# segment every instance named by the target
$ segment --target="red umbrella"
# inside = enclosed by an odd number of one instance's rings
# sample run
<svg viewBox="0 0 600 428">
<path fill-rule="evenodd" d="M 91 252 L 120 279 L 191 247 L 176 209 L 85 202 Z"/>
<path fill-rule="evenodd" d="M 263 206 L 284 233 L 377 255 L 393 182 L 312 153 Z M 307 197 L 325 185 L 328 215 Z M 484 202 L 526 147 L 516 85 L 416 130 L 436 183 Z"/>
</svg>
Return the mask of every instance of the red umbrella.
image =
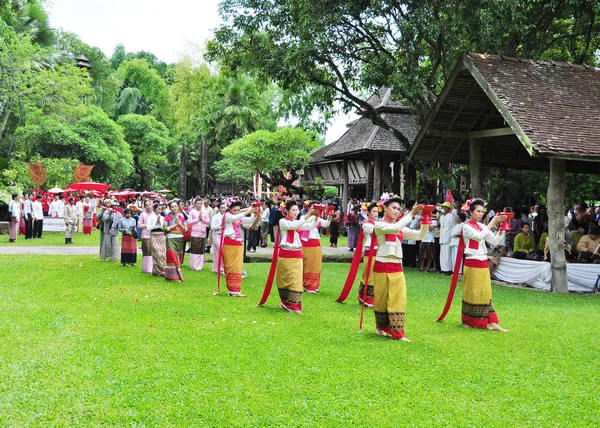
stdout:
<svg viewBox="0 0 600 428">
<path fill-rule="evenodd" d="M 69 189 L 80 190 L 86 190 L 105 191 L 111 188 L 111 186 L 106 184 L 93 182 L 81 182 L 77 183 L 73 183 L 68 185 L 67 188 Z"/>
<path fill-rule="evenodd" d="M 164 188 L 160 190 L 159 189 L 158 193 L 172 193 L 172 191 L 168 189 Z"/>
<path fill-rule="evenodd" d="M 126 197 L 135 196 L 137 192 L 133 191 L 118 191 L 116 192 L 110 192 L 108 193 L 112 196 L 119 197 Z"/>
</svg>

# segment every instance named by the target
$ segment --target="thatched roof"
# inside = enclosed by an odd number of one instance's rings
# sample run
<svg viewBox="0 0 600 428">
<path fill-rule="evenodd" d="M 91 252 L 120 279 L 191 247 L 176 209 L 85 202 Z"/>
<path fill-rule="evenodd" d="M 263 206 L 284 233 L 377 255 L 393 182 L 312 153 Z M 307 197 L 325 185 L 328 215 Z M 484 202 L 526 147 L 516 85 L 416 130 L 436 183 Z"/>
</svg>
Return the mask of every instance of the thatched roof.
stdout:
<svg viewBox="0 0 600 428">
<path fill-rule="evenodd" d="M 600 71 L 591 67 L 566 63 L 533 61 L 494 55 L 465 53 L 461 57 L 445 87 L 411 148 L 411 157 L 418 160 L 437 162 L 469 163 L 469 139 L 478 139 L 482 145 L 482 161 L 483 165 L 527 169 L 548 169 L 548 157 L 565 158 L 567 171 L 600 172 Z"/>
<path fill-rule="evenodd" d="M 406 152 L 398 139 L 390 132 L 372 123 L 370 118 L 363 116 L 354 122 L 330 150 L 323 156 L 327 158 L 340 159 L 351 157 L 364 158 L 370 156 L 375 152 L 395 153 L 400 154 Z M 411 112 L 400 102 L 391 100 L 391 89 L 383 88 L 369 98 L 367 102 L 380 112 L 382 118 L 394 128 L 401 131 L 412 144 L 418 132 Z"/>
</svg>

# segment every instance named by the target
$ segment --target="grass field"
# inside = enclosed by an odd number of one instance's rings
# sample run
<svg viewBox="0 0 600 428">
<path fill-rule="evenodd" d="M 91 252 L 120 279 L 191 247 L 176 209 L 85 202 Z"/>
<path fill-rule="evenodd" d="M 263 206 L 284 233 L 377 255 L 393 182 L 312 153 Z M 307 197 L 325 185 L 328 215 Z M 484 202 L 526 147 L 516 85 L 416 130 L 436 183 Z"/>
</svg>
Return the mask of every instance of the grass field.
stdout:
<svg viewBox="0 0 600 428">
<path fill-rule="evenodd" d="M 303 296 L 304 315 L 290 314 L 279 309 L 276 289 L 264 308 L 256 308 L 269 265 L 255 262 L 246 266 L 250 277 L 244 279 L 245 300 L 211 295 L 217 286 L 208 264 L 203 272 L 192 272 L 184 266 L 185 283 L 177 284 L 140 273 L 140 267 L 130 268 L 97 260 L 95 256 L 0 256 L 1 283 L 0 288 L 0 426 L 345 426 L 597 426 L 600 422 L 600 350 L 599 295 L 561 295 L 494 285 L 494 300 L 501 322 L 511 333 L 468 330 L 460 326 L 460 289 L 445 323 L 434 322 L 443 307 L 449 278 L 407 269 L 408 299 L 406 334 L 414 343 L 393 342 L 375 335 L 373 313 L 367 310 L 364 333 L 357 332 L 360 310 L 353 293 L 345 304 L 334 303 L 347 273 L 348 264 L 325 264 L 321 294 Z"/>
</svg>

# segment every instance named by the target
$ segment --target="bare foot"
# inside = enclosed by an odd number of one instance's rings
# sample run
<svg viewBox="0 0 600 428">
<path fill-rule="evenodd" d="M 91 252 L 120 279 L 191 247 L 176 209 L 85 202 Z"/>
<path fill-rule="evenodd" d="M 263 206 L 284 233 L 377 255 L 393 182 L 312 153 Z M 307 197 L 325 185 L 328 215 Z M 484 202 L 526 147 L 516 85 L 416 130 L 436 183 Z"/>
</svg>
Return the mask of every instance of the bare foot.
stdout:
<svg viewBox="0 0 600 428">
<path fill-rule="evenodd" d="M 509 330 L 503 328 L 496 323 L 491 323 L 488 325 L 488 329 L 490 330 L 494 330 L 502 332 L 509 332 Z"/>
<path fill-rule="evenodd" d="M 378 328 L 376 328 L 376 334 L 380 336 L 385 337 L 389 335 L 384 331 Z"/>
<path fill-rule="evenodd" d="M 472 328 L 471 326 L 465 323 L 462 323 L 462 326 L 466 328 Z"/>
<path fill-rule="evenodd" d="M 403 337 L 399 339 L 399 340 L 410 343 L 411 342 L 412 342 L 411 340 L 406 337 Z"/>
</svg>

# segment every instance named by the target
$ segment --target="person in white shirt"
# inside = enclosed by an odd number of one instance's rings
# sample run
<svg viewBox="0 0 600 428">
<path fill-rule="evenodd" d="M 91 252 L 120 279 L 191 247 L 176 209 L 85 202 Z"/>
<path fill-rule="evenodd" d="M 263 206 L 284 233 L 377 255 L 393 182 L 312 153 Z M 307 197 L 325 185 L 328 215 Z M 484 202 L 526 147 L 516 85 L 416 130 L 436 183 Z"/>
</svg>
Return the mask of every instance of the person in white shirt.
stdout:
<svg viewBox="0 0 600 428">
<path fill-rule="evenodd" d="M 229 296 L 238 297 L 246 297 L 241 292 L 242 279 L 243 273 L 243 237 L 241 229 L 242 223 L 248 227 L 254 220 L 254 216 L 248 217 L 247 216 L 255 213 L 257 209 L 253 207 L 241 210 L 242 203 L 239 201 L 233 201 L 229 207 L 229 212 L 224 214 L 223 243 L 220 253 L 225 274 L 227 287 Z"/>
<path fill-rule="evenodd" d="M 218 265 L 218 259 L 220 252 L 220 245 L 222 234 L 222 218 L 226 211 L 226 206 L 225 202 L 221 202 L 218 206 L 218 211 L 212 216 L 210 229 L 212 234 L 212 253 L 213 257 L 212 270 L 213 273 L 217 273 Z M 223 266 L 221 266 L 221 274 L 224 274 Z"/>
<path fill-rule="evenodd" d="M 303 216 L 296 220 L 299 212 L 298 206 L 295 200 L 291 199 L 286 202 L 286 207 L 287 216 L 281 219 L 279 223 L 279 244 L 276 275 L 276 281 L 280 298 L 280 307 L 288 312 L 297 313 L 302 313 L 303 276 L 302 243 L 298 232 L 302 229 L 308 230 L 315 227 L 312 225 L 306 225 L 307 221 L 318 213 L 317 209 L 312 208 Z"/>
<path fill-rule="evenodd" d="M 270 212 L 270 202 L 264 200 L 263 205 L 263 209 L 261 213 L 261 218 L 260 229 L 262 244 L 261 242 L 261 247 L 263 248 L 267 247 L 268 241 L 269 222 Z"/>
<path fill-rule="evenodd" d="M 77 228 L 77 232 L 81 233 L 83 230 L 83 219 L 84 215 L 83 210 L 83 202 L 81 197 L 76 198 L 75 208 L 76 216 Z"/>
<path fill-rule="evenodd" d="M 462 322 L 464 327 L 485 328 L 504 332 L 508 331 L 500 326 L 492 301 L 492 293 L 490 275 L 488 264 L 488 253 L 485 242 L 496 245 L 501 241 L 504 231 L 500 230 L 498 235 L 494 235 L 491 230 L 496 225 L 507 218 L 496 214 L 487 226 L 481 222 L 485 211 L 483 199 L 475 199 L 471 203 L 469 208 L 471 219 L 463 224 L 463 235 L 465 250 L 464 272 L 462 290 Z"/>
<path fill-rule="evenodd" d="M 375 223 L 375 235 L 377 240 L 378 248 L 373 269 L 374 283 L 374 298 L 373 307 L 376 324 L 376 333 L 381 336 L 390 337 L 394 340 L 410 341 L 404 334 L 406 299 L 406 285 L 402 265 L 402 242 L 403 236 L 409 240 L 422 240 L 428 232 L 428 225 L 421 225 L 420 230 L 415 230 L 406 226 L 423 211 L 423 205 L 415 204 L 410 211 L 397 221 L 401 213 L 401 198 L 393 197 L 384 202 L 385 210 L 384 218 Z"/>
<path fill-rule="evenodd" d="M 21 206 L 19 200 L 18 201 L 19 195 L 17 194 L 13 194 L 12 199 L 9 205 L 10 221 L 10 229 L 9 242 L 16 242 L 18 233 L 19 224 L 21 216 Z"/>
<path fill-rule="evenodd" d="M 42 238 L 43 222 L 44 217 L 42 203 L 41 204 L 42 196 L 37 194 L 36 200 L 33 204 L 33 218 L 34 218 L 33 237 L 34 239 L 38 238 Z"/>
<path fill-rule="evenodd" d="M 33 239 L 33 203 L 32 199 L 34 194 L 26 194 L 23 205 L 23 217 L 25 224 L 26 235 L 25 240 Z"/>
<path fill-rule="evenodd" d="M 422 273 L 424 271 L 429 272 L 431 271 L 431 267 L 434 262 L 436 257 L 435 246 L 434 232 L 436 227 L 437 227 L 438 221 L 432 218 L 431 222 L 428 226 L 427 233 L 421 242 L 419 249 L 419 269 Z"/>
<path fill-rule="evenodd" d="M 440 224 L 440 269 L 442 274 L 451 274 L 453 269 L 452 260 L 452 255 L 450 247 L 450 242 L 452 237 L 451 234 L 453 228 L 456 223 L 456 218 L 450 213 L 451 205 L 449 202 L 444 202 L 441 206 L 442 214 L 439 220 Z"/>
</svg>

